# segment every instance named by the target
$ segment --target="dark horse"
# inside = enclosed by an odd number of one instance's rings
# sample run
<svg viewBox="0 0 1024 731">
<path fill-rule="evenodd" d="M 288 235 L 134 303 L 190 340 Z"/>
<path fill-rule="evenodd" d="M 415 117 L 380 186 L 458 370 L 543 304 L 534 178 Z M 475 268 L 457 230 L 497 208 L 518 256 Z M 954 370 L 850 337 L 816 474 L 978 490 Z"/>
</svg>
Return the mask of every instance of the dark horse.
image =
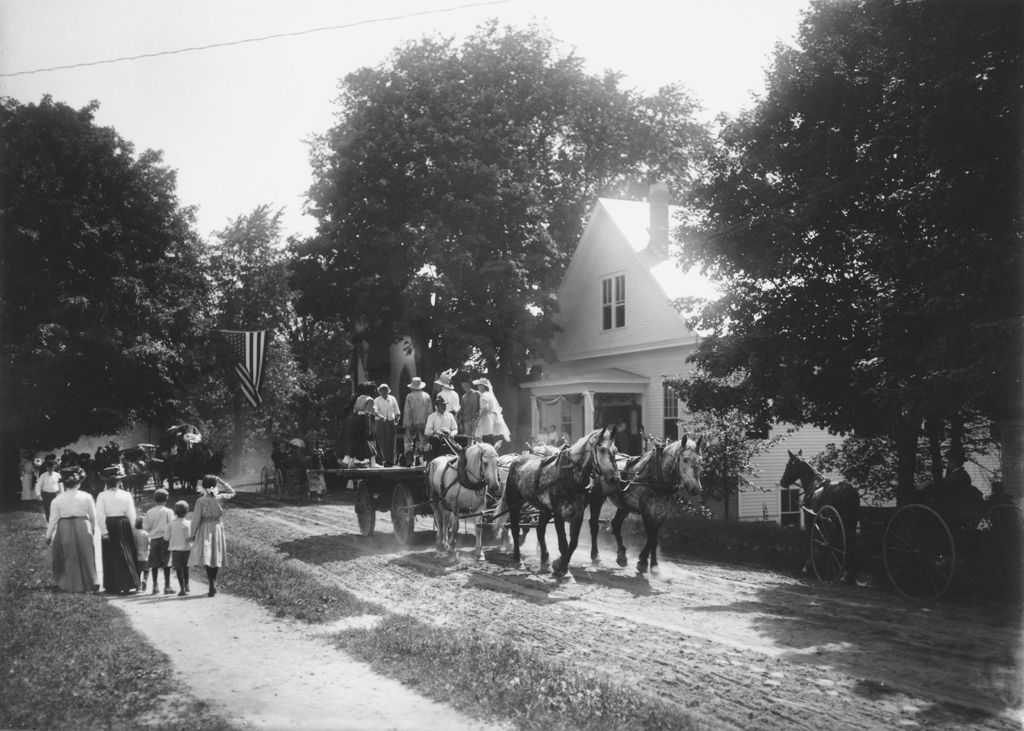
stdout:
<svg viewBox="0 0 1024 731">
<path fill-rule="evenodd" d="M 601 507 L 607 497 L 617 508 L 611 524 L 617 543 L 617 565 L 627 566 L 626 549 L 622 539 L 621 529 L 626 517 L 632 513 L 641 516 L 647 540 L 639 556 L 637 571 L 642 574 L 647 572 L 649 559 L 651 574 L 658 574 L 657 549 L 658 534 L 664 521 L 682 492 L 692 497 L 701 494 L 700 470 L 703 436 L 693 443 L 685 434 L 682 439 L 663 445 L 656 443 L 654 447 L 639 457 L 617 456 L 620 478 L 616 485 L 601 484 L 592 492 L 590 504 L 590 524 L 592 543 L 591 559 L 597 563 L 599 557 L 597 538 Z"/>
<path fill-rule="evenodd" d="M 789 459 L 780 482 L 781 488 L 787 488 L 798 483 L 803 493 L 802 502 L 808 541 L 808 550 L 811 551 L 814 539 L 817 514 L 826 506 L 830 506 L 838 512 L 842 520 L 847 546 L 842 582 L 848 584 L 855 584 L 856 546 L 856 532 L 859 516 L 860 497 L 856 488 L 848 482 L 833 482 L 824 478 L 809 464 L 802 459 L 802 450 L 796 454 L 789 451 Z M 810 553 L 803 569 L 803 573 L 809 573 L 811 569 Z"/>
<path fill-rule="evenodd" d="M 541 564 L 546 566 L 549 557 L 545 539 L 547 521 L 554 519 L 560 555 L 552 565 L 552 574 L 562 576 L 567 572 L 571 556 L 577 545 L 585 508 L 588 503 L 593 476 L 609 484 L 617 484 L 618 478 L 615 462 L 615 427 L 594 430 L 570 446 L 549 457 L 527 454 L 518 456 L 510 465 L 506 486 L 498 512 L 508 508 L 513 544 L 513 562 L 521 567 L 520 544 L 520 515 L 525 504 L 529 503 L 538 509 L 537 539 L 541 550 Z M 570 522 L 570 539 L 565 536 L 564 521 Z"/>
<path fill-rule="evenodd" d="M 176 484 L 181 486 L 184 490 L 191 492 L 196 490 L 200 479 L 206 474 L 219 474 L 223 471 L 224 455 L 223 450 L 215 451 L 203 442 L 199 429 L 191 425 L 183 424 L 168 429 L 161 441 L 158 450 L 158 457 L 151 461 L 158 473 L 157 485 L 166 481 L 169 492 L 173 493 Z"/>
</svg>

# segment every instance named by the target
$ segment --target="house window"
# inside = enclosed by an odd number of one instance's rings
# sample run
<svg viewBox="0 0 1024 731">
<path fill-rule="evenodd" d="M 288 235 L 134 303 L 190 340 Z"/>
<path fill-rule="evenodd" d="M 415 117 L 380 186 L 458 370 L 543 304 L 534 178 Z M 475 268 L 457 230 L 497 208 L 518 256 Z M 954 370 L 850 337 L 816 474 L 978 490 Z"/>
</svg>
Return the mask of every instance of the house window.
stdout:
<svg viewBox="0 0 1024 731">
<path fill-rule="evenodd" d="M 780 519 L 781 526 L 791 526 L 799 528 L 801 524 L 800 513 L 800 502 L 801 490 L 796 487 L 782 489 L 780 493 L 781 504 Z"/>
<path fill-rule="evenodd" d="M 625 275 L 618 275 L 613 277 L 609 277 L 602 280 L 602 325 L 604 330 L 616 328 L 621 328 L 625 326 Z"/>
<path fill-rule="evenodd" d="M 679 439 L 678 428 L 679 401 L 676 391 L 668 384 L 663 382 L 663 436 L 666 438 Z"/>
</svg>

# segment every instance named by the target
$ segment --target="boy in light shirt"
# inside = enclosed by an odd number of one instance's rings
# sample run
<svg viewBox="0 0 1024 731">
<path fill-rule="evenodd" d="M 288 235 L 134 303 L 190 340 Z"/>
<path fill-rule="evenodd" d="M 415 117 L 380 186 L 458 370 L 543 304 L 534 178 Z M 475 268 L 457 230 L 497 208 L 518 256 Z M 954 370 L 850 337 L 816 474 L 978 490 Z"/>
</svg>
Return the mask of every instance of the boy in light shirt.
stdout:
<svg viewBox="0 0 1024 731">
<path fill-rule="evenodd" d="M 143 529 L 148 532 L 150 540 L 148 557 L 149 567 L 152 572 L 152 594 L 158 594 L 158 569 L 162 567 L 164 575 L 164 594 L 173 594 L 170 582 L 169 528 L 175 517 L 173 512 L 166 504 L 168 497 L 167 491 L 161 488 L 156 490 L 154 494 L 155 505 L 147 511 L 143 519 Z"/>
<path fill-rule="evenodd" d="M 185 517 L 188 512 L 188 504 L 184 501 L 178 501 L 174 507 L 175 519 L 170 523 L 168 543 L 172 563 L 180 588 L 178 596 L 188 595 L 190 591 L 189 582 L 189 570 L 188 563 L 191 546 L 190 536 L 191 524 Z"/>
</svg>

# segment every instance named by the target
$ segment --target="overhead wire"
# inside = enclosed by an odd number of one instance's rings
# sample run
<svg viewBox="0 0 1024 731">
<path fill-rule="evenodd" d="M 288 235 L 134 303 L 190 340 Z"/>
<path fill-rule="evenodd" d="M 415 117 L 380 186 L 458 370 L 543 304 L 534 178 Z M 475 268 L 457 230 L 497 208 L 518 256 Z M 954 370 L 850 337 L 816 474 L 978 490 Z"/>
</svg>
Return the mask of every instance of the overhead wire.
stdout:
<svg viewBox="0 0 1024 731">
<path fill-rule="evenodd" d="M 482 0 L 444 8 L 416 11 L 397 15 L 368 19 L 347 23 L 268 35 L 169 50 L 113 58 L 4 73 L 0 73 L 0 78 L 4 78 L 117 63 L 174 55 L 300 36 L 329 31 L 339 30 L 418 17 L 454 12 L 473 8 L 508 3 L 512 0 Z"/>
</svg>

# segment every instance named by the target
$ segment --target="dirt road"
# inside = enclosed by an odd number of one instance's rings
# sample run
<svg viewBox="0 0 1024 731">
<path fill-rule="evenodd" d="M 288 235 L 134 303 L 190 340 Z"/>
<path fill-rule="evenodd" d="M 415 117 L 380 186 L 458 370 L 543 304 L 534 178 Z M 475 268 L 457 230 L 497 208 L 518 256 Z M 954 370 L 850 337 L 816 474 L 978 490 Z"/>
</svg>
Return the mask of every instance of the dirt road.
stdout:
<svg viewBox="0 0 1024 731">
<path fill-rule="evenodd" d="M 592 669 L 679 705 L 716 728 L 817 729 L 823 728 L 872 729 L 893 727 L 1011 729 L 1022 728 L 1021 617 L 1008 607 L 916 606 L 887 591 L 851 587 L 827 589 L 771 572 L 664 557 L 658 578 L 639 577 L 632 568 L 637 546 L 630 545 L 631 567 L 616 567 L 609 535 L 602 535 L 603 565 L 590 566 L 588 549 L 575 553 L 569 580 L 558 581 L 542 570 L 532 537 L 524 547 L 527 570 L 513 569 L 509 556 L 492 547 L 482 562 L 473 561 L 467 548 L 454 563 L 434 555 L 432 522 L 419 517 L 413 542 L 404 548 L 393 538 L 387 514 L 378 514 L 376 535 L 362 538 L 349 497 L 334 495 L 325 503 L 293 506 L 242 495 L 231 507 L 230 530 L 250 535 L 362 597 L 394 610 L 459 630 L 470 628 L 508 638 L 584 669 Z"/>
</svg>

